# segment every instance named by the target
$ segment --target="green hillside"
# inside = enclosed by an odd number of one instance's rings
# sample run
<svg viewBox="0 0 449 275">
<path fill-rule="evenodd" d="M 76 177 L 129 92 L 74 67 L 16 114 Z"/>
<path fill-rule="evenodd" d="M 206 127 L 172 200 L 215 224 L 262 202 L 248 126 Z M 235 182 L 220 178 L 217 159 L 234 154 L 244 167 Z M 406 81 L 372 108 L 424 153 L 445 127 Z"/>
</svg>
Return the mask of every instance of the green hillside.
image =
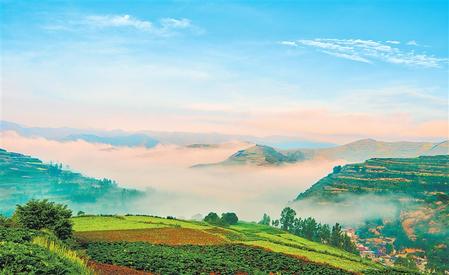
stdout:
<svg viewBox="0 0 449 275">
<path fill-rule="evenodd" d="M 191 221 L 145 216 L 84 216 L 73 218 L 75 237 L 86 248 L 88 253 L 94 260 L 109 264 L 116 264 L 154 272 L 162 270 L 144 264 L 153 263 L 163 269 L 177 259 L 173 255 L 182 255 L 184 262 L 195 261 L 192 257 L 197 259 L 202 252 L 202 259 L 212 265 L 210 271 L 219 266 L 228 266 L 220 271 L 224 274 L 235 274 L 230 271 L 254 271 L 256 267 L 263 271 L 262 274 L 267 274 L 271 271 L 293 271 L 298 272 L 302 270 L 304 263 L 309 263 L 310 271 L 319 272 L 322 268 L 326 274 L 343 274 L 347 272 L 353 272 L 372 273 L 376 272 L 385 273 L 394 271 L 371 261 L 331 246 L 313 242 L 273 227 L 252 223 L 240 222 L 236 225 L 225 227 L 217 227 L 204 222 Z M 133 253 L 143 253 L 150 256 L 156 253 L 165 253 L 164 264 L 156 263 L 150 258 L 125 260 L 115 256 L 122 249 L 133 250 Z M 270 261 L 265 261 L 269 258 L 279 262 L 279 268 Z M 232 253 L 240 254 L 240 258 L 233 259 Z M 217 261 L 217 254 L 221 254 L 221 260 Z M 264 255 L 265 260 L 259 259 L 260 254 Z M 291 269 L 283 269 L 285 264 Z M 247 258 L 242 263 L 242 257 Z"/>
<path fill-rule="evenodd" d="M 26 202 L 31 199 L 47 198 L 53 201 L 65 203 L 75 210 L 82 210 L 96 213 L 100 212 L 104 213 L 126 211 L 128 208 L 126 204 L 127 200 L 139 197 L 143 194 L 136 190 L 125 189 L 118 187 L 116 183 L 107 179 L 98 179 L 86 177 L 78 173 L 62 169 L 62 165 L 58 164 L 47 164 L 36 158 L 16 153 L 10 152 L 0 149 L 0 214 L 11 215 L 16 205 Z"/>
<path fill-rule="evenodd" d="M 296 198 L 296 202 L 305 202 L 314 203 L 323 210 L 338 208 L 342 211 L 350 213 L 354 208 L 361 206 L 359 198 L 363 198 L 365 205 L 374 202 L 374 208 L 384 205 L 394 205 L 396 210 L 393 217 L 378 217 L 367 220 L 356 228 L 361 243 L 367 246 L 381 256 L 401 256 L 413 258 L 417 264 L 428 262 L 427 268 L 439 270 L 449 270 L 449 264 L 447 260 L 449 241 L 449 206 L 449 155 L 440 155 L 436 156 L 423 156 L 416 158 L 379 158 L 371 159 L 361 163 L 335 167 L 333 173 L 322 179 Z M 387 253 L 385 248 L 390 245 L 394 248 L 394 252 Z"/>
</svg>

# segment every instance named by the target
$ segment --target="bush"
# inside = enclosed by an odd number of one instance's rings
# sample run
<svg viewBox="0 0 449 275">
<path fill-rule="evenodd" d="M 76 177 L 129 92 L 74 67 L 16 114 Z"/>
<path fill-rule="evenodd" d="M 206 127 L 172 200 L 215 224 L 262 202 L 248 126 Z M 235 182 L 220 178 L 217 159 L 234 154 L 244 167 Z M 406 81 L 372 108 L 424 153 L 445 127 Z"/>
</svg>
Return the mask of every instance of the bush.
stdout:
<svg viewBox="0 0 449 275">
<path fill-rule="evenodd" d="M 32 200 L 22 206 L 18 205 L 13 217 L 16 220 L 18 224 L 26 228 L 38 230 L 43 229 L 48 229 L 54 232 L 57 237 L 61 239 L 66 239 L 72 236 L 72 225 L 70 219 L 72 212 L 66 205 L 56 204 L 47 200 Z"/>
<path fill-rule="evenodd" d="M 33 237 L 38 235 L 42 233 L 41 232 L 33 230 L 25 229 L 21 228 L 1 227 L 0 225 L 0 242 L 8 242 L 23 243 L 31 241 Z"/>
<path fill-rule="evenodd" d="M 57 274 L 55 275 L 64 274 L 87 274 L 65 259 L 59 257 L 55 254 L 50 252 L 46 249 L 33 244 L 24 244 L 8 242 L 0 242 L 0 266 L 1 274 Z"/>
</svg>

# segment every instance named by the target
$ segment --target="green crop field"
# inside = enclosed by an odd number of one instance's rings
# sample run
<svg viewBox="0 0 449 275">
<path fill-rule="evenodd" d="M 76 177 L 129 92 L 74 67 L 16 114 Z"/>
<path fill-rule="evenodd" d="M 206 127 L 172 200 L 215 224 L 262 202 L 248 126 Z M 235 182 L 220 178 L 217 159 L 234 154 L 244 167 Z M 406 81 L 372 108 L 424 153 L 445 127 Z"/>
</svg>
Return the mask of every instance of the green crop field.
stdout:
<svg viewBox="0 0 449 275">
<path fill-rule="evenodd" d="M 263 248 L 267 250 L 305 259 L 316 263 L 327 264 L 335 268 L 340 268 L 352 272 L 365 272 L 371 270 L 384 270 L 382 266 L 360 257 L 334 247 L 310 241 L 305 239 L 285 232 L 279 229 L 264 225 L 253 223 L 243 222 L 227 227 L 217 227 L 204 222 L 189 221 L 146 216 L 84 216 L 72 218 L 75 232 L 79 234 L 98 231 L 94 234 L 98 239 L 98 234 L 104 234 L 104 238 L 100 238 L 101 242 L 107 239 L 107 235 L 116 232 L 126 237 L 126 230 L 130 230 L 130 235 L 134 234 L 131 230 L 144 229 L 148 229 L 141 234 L 157 235 L 166 240 L 168 238 L 180 238 L 172 231 L 166 231 L 172 236 L 162 236 L 164 231 L 159 229 L 164 228 L 183 229 L 194 230 L 203 234 L 215 235 L 224 239 L 227 243 L 238 244 L 242 244 L 247 246 Z M 185 244 L 195 244 L 190 241 Z M 177 244 L 182 245 L 178 239 Z M 113 241 L 118 241 L 115 237 Z"/>
</svg>

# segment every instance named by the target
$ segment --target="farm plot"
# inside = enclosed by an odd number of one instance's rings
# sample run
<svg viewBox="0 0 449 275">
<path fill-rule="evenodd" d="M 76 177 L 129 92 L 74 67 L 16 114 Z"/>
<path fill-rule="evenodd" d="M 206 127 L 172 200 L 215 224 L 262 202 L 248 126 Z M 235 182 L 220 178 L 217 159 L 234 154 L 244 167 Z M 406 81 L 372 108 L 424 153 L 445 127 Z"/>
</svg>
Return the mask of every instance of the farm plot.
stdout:
<svg viewBox="0 0 449 275">
<path fill-rule="evenodd" d="M 312 262 L 278 253 L 268 251 L 258 248 L 235 244 L 207 246 L 198 246 L 190 245 L 173 247 L 165 245 L 154 245 L 146 243 L 133 243 L 122 242 L 118 243 L 90 243 L 87 248 L 87 253 L 93 260 L 103 263 L 124 266 L 159 274 L 209 274 L 213 272 L 221 274 L 234 274 L 241 273 L 252 274 L 278 272 L 285 274 L 347 274 L 351 273 L 338 268 Z"/>
<path fill-rule="evenodd" d="M 200 245 L 205 245 L 222 244 L 227 242 L 227 240 L 218 235 L 208 233 L 201 230 L 197 230 L 189 228 L 173 227 L 165 227 L 167 228 L 145 229 L 111 230 L 109 231 L 97 231 L 75 232 L 76 239 L 82 243 L 101 241 L 112 242 L 116 241 L 139 242 L 146 242 L 156 244 L 179 245 L 193 244 Z"/>
</svg>

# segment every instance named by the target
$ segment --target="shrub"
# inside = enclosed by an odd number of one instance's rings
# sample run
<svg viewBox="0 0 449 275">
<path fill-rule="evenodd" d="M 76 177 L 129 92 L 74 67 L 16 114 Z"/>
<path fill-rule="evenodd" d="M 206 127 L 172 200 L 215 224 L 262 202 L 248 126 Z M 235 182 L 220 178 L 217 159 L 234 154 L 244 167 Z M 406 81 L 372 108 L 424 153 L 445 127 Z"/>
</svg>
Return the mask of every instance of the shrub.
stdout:
<svg viewBox="0 0 449 275">
<path fill-rule="evenodd" d="M 56 204 L 47 200 L 32 200 L 22 206 L 18 205 L 13 217 L 17 222 L 20 225 L 26 228 L 38 230 L 46 228 L 52 231 L 61 239 L 68 239 L 72 234 L 72 225 L 70 219 L 72 213 L 70 209 L 68 209 L 66 205 Z"/>
<path fill-rule="evenodd" d="M 0 242 L 0 266 L 1 274 L 53 274 L 57 275 L 62 274 L 86 274 L 71 263 L 64 259 L 59 257 L 55 254 L 50 252 L 46 249 L 37 245 L 29 243 L 25 244 L 9 242 Z"/>
<path fill-rule="evenodd" d="M 45 248 L 52 253 L 56 254 L 59 257 L 66 260 L 68 262 L 79 271 L 79 274 L 93 274 L 93 272 L 87 267 L 87 263 L 84 259 L 80 258 L 76 252 L 69 249 L 63 244 L 57 240 L 52 240 L 46 237 L 42 236 L 37 237 L 33 238 L 32 243 L 41 247 Z"/>
</svg>

